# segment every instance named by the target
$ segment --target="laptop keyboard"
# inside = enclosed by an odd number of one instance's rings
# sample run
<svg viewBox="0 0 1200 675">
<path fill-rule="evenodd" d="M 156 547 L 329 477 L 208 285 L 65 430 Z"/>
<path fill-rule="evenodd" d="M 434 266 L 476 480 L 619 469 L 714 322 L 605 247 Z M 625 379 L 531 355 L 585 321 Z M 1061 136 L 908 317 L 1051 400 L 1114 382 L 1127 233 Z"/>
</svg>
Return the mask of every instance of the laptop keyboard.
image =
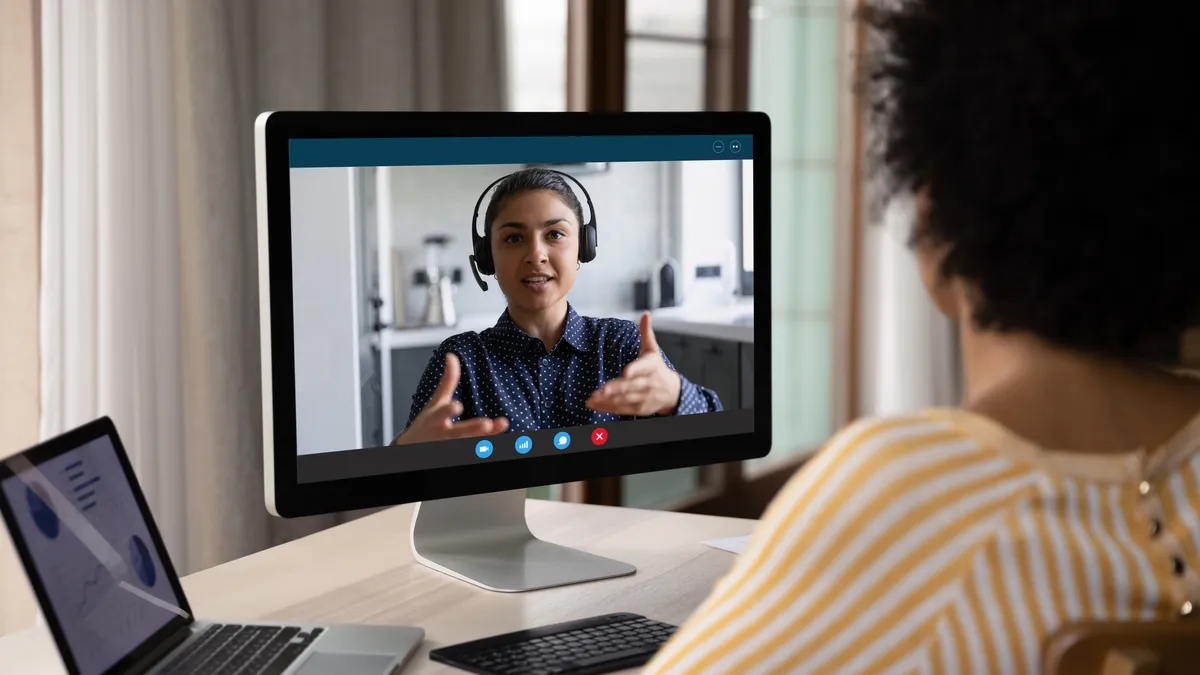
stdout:
<svg viewBox="0 0 1200 675">
<path fill-rule="evenodd" d="M 317 638 L 324 630 L 316 627 L 306 632 L 299 627 L 222 624 L 213 624 L 205 629 L 199 637 L 168 661 L 159 675 L 281 675 Z"/>
</svg>

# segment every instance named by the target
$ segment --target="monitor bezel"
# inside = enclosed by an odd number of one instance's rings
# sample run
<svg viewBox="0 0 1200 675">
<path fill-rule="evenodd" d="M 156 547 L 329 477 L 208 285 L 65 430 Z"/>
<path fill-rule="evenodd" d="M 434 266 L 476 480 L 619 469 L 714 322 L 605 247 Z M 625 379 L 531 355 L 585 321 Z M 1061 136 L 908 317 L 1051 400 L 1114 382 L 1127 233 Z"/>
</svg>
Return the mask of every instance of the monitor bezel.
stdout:
<svg viewBox="0 0 1200 675">
<path fill-rule="evenodd" d="M 638 113 L 475 113 L 282 111 L 261 114 L 256 125 L 256 166 L 258 174 L 258 214 L 264 444 L 264 493 L 268 510 L 277 516 L 296 517 L 564 483 L 600 478 L 754 459 L 768 455 L 772 438 L 770 283 L 757 283 L 754 295 L 754 432 L 705 439 L 476 464 L 313 483 L 298 483 L 294 365 L 277 369 L 273 364 L 294 364 L 292 276 L 288 142 L 300 138 L 365 138 L 632 135 L 748 135 L 752 136 L 755 275 L 770 279 L 771 153 L 769 117 L 761 112 Z M 464 229 L 470 221 L 469 205 L 464 213 Z"/>
<path fill-rule="evenodd" d="M 185 616 L 176 615 L 103 673 L 121 673 L 144 660 L 181 631 L 186 629 L 195 622 L 193 612 L 132 465 L 112 419 L 107 416 L 103 416 L 47 440 L 18 454 L 35 468 L 57 457 L 82 447 L 96 440 L 107 437 L 110 441 L 135 500 L 163 569 L 163 575 L 167 578 Z M 44 580 L 34 564 L 32 554 L 19 528 L 13 508 L 0 490 L 0 511 L 13 543 L 69 675 L 80 675 L 80 670 L 61 622 L 50 601 Z M 0 459 L 0 484 L 18 474 L 8 464 L 10 457 Z"/>
</svg>

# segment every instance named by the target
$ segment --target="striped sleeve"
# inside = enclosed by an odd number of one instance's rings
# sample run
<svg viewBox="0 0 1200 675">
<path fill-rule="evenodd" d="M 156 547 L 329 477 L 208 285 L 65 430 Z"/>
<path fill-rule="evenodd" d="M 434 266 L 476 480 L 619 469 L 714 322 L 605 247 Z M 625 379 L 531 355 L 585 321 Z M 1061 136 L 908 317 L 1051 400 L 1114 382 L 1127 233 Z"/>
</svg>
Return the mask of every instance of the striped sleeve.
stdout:
<svg viewBox="0 0 1200 675">
<path fill-rule="evenodd" d="M 1031 471 L 942 424 L 923 418 L 863 420 L 843 430 L 799 472 L 777 496 L 752 536 L 750 546 L 709 597 L 644 671 L 653 675 L 703 673 L 827 673 L 940 672 L 948 665 L 969 667 L 970 654 L 938 644 L 938 635 L 952 634 L 947 619 L 962 600 L 962 580 L 970 573 L 970 554 L 997 529 L 997 515 L 1032 485 Z"/>
</svg>

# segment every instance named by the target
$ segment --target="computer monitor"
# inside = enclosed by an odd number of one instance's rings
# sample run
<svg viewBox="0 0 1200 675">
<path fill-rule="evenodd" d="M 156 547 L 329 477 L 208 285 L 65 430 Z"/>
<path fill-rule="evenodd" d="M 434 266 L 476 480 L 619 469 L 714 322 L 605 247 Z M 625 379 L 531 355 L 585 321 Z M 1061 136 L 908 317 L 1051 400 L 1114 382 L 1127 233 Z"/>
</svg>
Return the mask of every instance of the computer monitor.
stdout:
<svg viewBox="0 0 1200 675">
<path fill-rule="evenodd" d="M 265 485 L 268 510 L 284 518 L 418 501 L 410 541 L 419 562 L 485 588 L 517 592 L 633 573 L 631 565 L 543 541 L 530 533 L 525 520 L 525 488 L 763 457 L 771 447 L 769 229 L 771 173 L 769 119 L 753 112 L 585 114 L 318 112 L 271 112 L 256 119 L 256 141 Z"/>
</svg>

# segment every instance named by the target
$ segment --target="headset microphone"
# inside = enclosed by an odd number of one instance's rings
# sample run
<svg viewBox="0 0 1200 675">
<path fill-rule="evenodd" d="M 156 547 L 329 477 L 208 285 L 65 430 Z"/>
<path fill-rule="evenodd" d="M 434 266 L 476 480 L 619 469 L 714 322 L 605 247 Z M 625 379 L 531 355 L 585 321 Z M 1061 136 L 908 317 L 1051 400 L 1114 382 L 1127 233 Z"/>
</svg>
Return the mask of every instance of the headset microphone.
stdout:
<svg viewBox="0 0 1200 675">
<path fill-rule="evenodd" d="M 496 185 L 514 174 L 509 174 L 490 183 L 480 195 L 475 206 L 472 224 L 472 242 L 473 254 L 468 256 L 472 273 L 481 289 L 486 292 L 489 287 L 480 275 L 495 275 L 495 269 L 485 222 L 485 237 L 478 233 L 477 224 L 480 208 L 485 197 Z M 584 264 L 595 260 L 598 242 L 595 211 L 590 195 L 580 181 L 569 174 L 551 169 L 543 169 L 569 179 L 577 186 L 582 193 L 588 206 L 589 214 L 589 221 L 581 226 L 579 252 L 579 261 Z"/>
<path fill-rule="evenodd" d="M 475 255 L 472 253 L 469 257 L 470 267 L 473 275 L 477 283 L 485 293 L 488 289 L 488 285 L 482 278 L 479 272 Z"/>
</svg>

